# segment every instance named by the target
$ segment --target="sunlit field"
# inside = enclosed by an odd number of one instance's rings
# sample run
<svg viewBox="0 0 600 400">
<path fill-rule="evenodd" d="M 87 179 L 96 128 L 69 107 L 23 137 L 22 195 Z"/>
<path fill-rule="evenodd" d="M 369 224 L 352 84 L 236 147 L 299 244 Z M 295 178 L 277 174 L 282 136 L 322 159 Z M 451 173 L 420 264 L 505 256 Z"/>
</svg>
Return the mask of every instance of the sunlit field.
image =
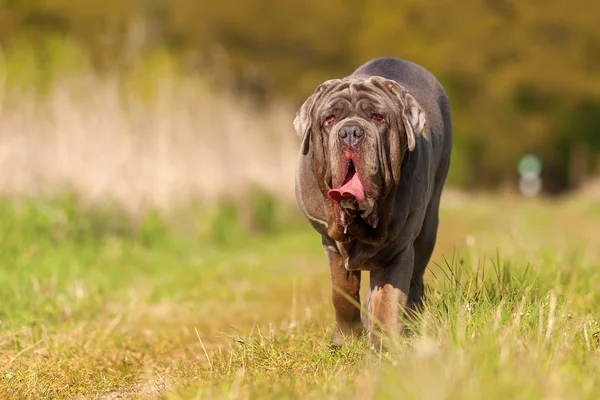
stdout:
<svg viewBox="0 0 600 400">
<path fill-rule="evenodd" d="M 335 352 L 329 348 L 333 319 L 330 279 L 319 237 L 301 217 L 293 199 L 293 174 L 298 141 L 291 126 L 295 109 L 285 103 L 258 106 L 199 81 L 149 71 L 118 79 L 85 74 L 62 80 L 41 93 L 16 87 L 0 74 L 0 388 L 0 398 L 182 398 L 280 398 L 533 399 L 596 398 L 600 397 L 599 316 L 600 306 L 600 204 L 591 191 L 559 199 L 522 199 L 516 193 L 476 195 L 449 188 L 443 196 L 438 244 L 426 277 L 428 297 L 424 311 L 407 323 L 406 336 L 386 354 L 371 352 L 363 339 Z"/>
<path fill-rule="evenodd" d="M 443 201 L 438 245 L 427 275 L 428 299 L 424 312 L 412 323 L 404 341 L 385 355 L 370 352 L 363 341 L 333 353 L 328 347 L 333 318 L 328 271 L 318 238 L 291 206 L 285 208 L 264 193 L 247 200 L 250 223 L 240 224 L 235 204 L 189 210 L 162 218 L 155 212 L 133 219 L 115 208 L 82 206 L 72 198 L 3 201 L 0 205 L 0 262 L 0 398 L 282 398 L 399 398 L 430 399 L 453 398 L 596 398 L 600 394 L 599 353 L 600 273 L 597 268 L 600 258 L 600 207 L 587 199 L 575 198 L 552 202 L 496 196 L 469 196 L 449 190 Z"/>
<path fill-rule="evenodd" d="M 599 1 L 577 7 L 564 0 L 540 2 L 336 1 L 279 2 L 270 0 L 217 2 L 142 0 L 0 0 L 0 399 L 158 399 L 557 400 L 600 399 L 600 56 Z M 438 79 L 449 97 L 453 130 L 452 160 L 441 203 L 438 242 L 425 275 L 426 297 L 423 309 L 406 316 L 400 338 L 383 352 L 370 349 L 364 336 L 337 350 L 330 346 L 334 325 L 331 278 L 320 238 L 299 211 L 294 197 L 295 165 L 300 142 L 292 124 L 297 110 L 323 81 L 350 75 L 359 65 L 379 56 L 398 57 L 422 65 Z M 518 190 L 523 181 L 533 193 L 543 181 L 543 196 L 523 197 Z M 407 97 L 394 99 L 405 112 Z M 368 274 L 363 274 L 363 300 L 368 286 Z"/>
</svg>

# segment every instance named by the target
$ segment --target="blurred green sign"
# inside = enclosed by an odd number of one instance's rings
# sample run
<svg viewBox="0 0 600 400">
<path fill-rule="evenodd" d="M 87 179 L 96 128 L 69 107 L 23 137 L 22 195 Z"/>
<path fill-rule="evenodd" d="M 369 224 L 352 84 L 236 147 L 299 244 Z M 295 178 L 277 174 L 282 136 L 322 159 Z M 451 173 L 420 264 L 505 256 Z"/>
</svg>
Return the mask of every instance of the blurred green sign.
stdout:
<svg viewBox="0 0 600 400">
<path fill-rule="evenodd" d="M 533 154 L 525 154 L 520 161 L 518 167 L 519 174 L 522 176 L 539 176 L 541 172 L 542 168 L 542 163 L 539 157 Z"/>
</svg>

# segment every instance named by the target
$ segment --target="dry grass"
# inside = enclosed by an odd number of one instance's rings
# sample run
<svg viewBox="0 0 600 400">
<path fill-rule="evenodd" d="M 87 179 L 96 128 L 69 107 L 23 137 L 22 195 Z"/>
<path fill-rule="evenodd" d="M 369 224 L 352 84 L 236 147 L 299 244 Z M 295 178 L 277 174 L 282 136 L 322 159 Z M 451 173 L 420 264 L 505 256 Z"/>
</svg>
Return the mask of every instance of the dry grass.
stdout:
<svg viewBox="0 0 600 400">
<path fill-rule="evenodd" d="M 284 219 L 273 233 L 246 233 L 233 242 L 220 244 L 210 233 L 185 234 L 145 220 L 137 230 L 123 229 L 119 215 L 80 212 L 72 204 L 61 202 L 0 202 L 1 261 L 0 291 L 0 398 L 298 398 L 340 398 L 489 399 L 520 398 L 526 399 L 597 398 L 599 391 L 600 342 L 598 268 L 600 237 L 596 236 L 600 209 L 593 203 L 576 200 L 558 203 L 481 197 L 444 200 L 438 245 L 426 279 L 430 291 L 427 306 L 414 328 L 415 335 L 406 339 L 389 358 L 370 354 L 362 340 L 337 353 L 327 350 L 333 320 L 328 271 L 317 236 L 303 220 Z M 203 213 L 185 217 L 201 221 L 215 217 Z M 233 233 L 237 228 L 233 225 L 223 227 Z"/>
<path fill-rule="evenodd" d="M 294 110 L 284 105 L 274 105 L 261 110 L 238 98 L 224 94 L 215 95 L 197 80 L 164 76 L 151 83 L 152 94 L 143 96 L 133 82 L 89 76 L 61 80 L 45 97 L 32 92 L 11 92 L 6 97 L 0 79 L 0 193 L 6 195 L 31 194 L 36 195 L 68 190 L 83 198 L 96 201 L 114 199 L 131 210 L 179 206 L 193 200 L 214 198 L 225 195 L 242 196 L 250 184 L 256 184 L 287 200 L 293 195 L 293 170 L 298 143 L 292 124 Z"/>
</svg>

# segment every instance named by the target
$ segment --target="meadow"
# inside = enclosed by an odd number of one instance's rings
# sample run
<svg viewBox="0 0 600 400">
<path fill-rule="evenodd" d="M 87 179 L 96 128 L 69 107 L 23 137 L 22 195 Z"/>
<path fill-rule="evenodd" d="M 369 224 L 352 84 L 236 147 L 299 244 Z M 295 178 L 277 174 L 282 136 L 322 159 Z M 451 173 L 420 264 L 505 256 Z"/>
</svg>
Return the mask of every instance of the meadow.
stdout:
<svg viewBox="0 0 600 400">
<path fill-rule="evenodd" d="M 489 399 L 514 398 L 533 399 L 596 398 L 600 392 L 598 377 L 600 328 L 597 319 L 600 306 L 599 237 L 600 208 L 589 200 L 574 198 L 558 202 L 487 196 L 466 196 L 448 191 L 443 204 L 439 242 L 427 276 L 428 302 L 422 314 L 410 325 L 412 333 L 387 356 L 370 352 L 363 340 L 333 353 L 328 347 L 333 319 L 328 271 L 318 239 L 292 208 L 281 207 L 267 195 L 259 195 L 252 212 L 254 228 L 241 226 L 233 204 L 224 204 L 207 213 L 203 208 L 165 219 L 155 212 L 134 220 L 114 207 L 83 207 L 72 198 L 4 200 L 0 205 L 1 259 L 0 290 L 0 398 L 352 398 Z"/>
<path fill-rule="evenodd" d="M 259 109 L 239 98 L 219 93 L 203 82 L 158 73 L 169 66 L 156 61 L 128 76 L 102 78 L 92 74 L 72 74 L 40 93 L 15 84 L 16 78 L 0 73 L 0 383 L 0 398 L 124 398 L 217 399 L 284 398 L 531 399 L 598 398 L 600 394 L 600 325 L 597 319 L 600 309 L 600 208 L 597 197 L 581 194 L 555 199 L 523 199 L 512 193 L 472 194 L 449 187 L 443 196 L 438 244 L 426 277 L 428 299 L 424 311 L 407 326 L 410 333 L 387 355 L 370 352 L 362 339 L 334 353 L 328 347 L 333 321 L 330 280 L 319 238 L 299 214 L 293 199 L 293 171 L 298 141 L 292 130 L 293 109 L 282 103 Z"/>
</svg>

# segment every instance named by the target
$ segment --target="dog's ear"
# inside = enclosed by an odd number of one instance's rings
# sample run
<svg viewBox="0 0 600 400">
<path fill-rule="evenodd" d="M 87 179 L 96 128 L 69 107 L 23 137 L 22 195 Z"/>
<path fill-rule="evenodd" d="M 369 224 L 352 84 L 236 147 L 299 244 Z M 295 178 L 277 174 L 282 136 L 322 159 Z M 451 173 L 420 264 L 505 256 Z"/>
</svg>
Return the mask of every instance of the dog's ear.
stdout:
<svg viewBox="0 0 600 400">
<path fill-rule="evenodd" d="M 310 145 L 312 138 L 313 120 L 318 120 L 318 116 L 313 116 L 315 107 L 324 94 L 328 92 L 341 80 L 337 79 L 333 79 L 324 82 L 317 87 L 314 92 L 303 104 L 297 112 L 293 123 L 297 134 L 302 141 L 301 147 L 303 156 L 304 155 L 308 154 Z"/>
<path fill-rule="evenodd" d="M 424 134 L 426 119 L 425 112 L 414 98 L 414 97 L 395 81 L 388 80 L 386 84 L 395 97 L 399 107 L 399 111 L 397 116 L 399 120 L 398 123 L 402 123 L 405 133 L 406 146 L 409 151 L 414 151 L 416 144 L 416 137 Z"/>
<path fill-rule="evenodd" d="M 414 98 L 414 97 L 404 90 L 403 92 L 402 90 L 404 103 L 405 105 L 401 117 L 403 121 L 406 132 L 407 140 L 407 147 L 409 151 L 413 151 L 415 148 L 417 136 L 422 136 L 424 133 L 426 122 L 425 112 Z"/>
<path fill-rule="evenodd" d="M 311 137 L 311 120 L 310 116 L 313 102 L 311 97 L 306 100 L 299 110 L 296 112 L 296 116 L 293 123 L 297 134 L 300 138 L 302 142 L 301 146 L 303 155 L 308 154 Z"/>
</svg>

